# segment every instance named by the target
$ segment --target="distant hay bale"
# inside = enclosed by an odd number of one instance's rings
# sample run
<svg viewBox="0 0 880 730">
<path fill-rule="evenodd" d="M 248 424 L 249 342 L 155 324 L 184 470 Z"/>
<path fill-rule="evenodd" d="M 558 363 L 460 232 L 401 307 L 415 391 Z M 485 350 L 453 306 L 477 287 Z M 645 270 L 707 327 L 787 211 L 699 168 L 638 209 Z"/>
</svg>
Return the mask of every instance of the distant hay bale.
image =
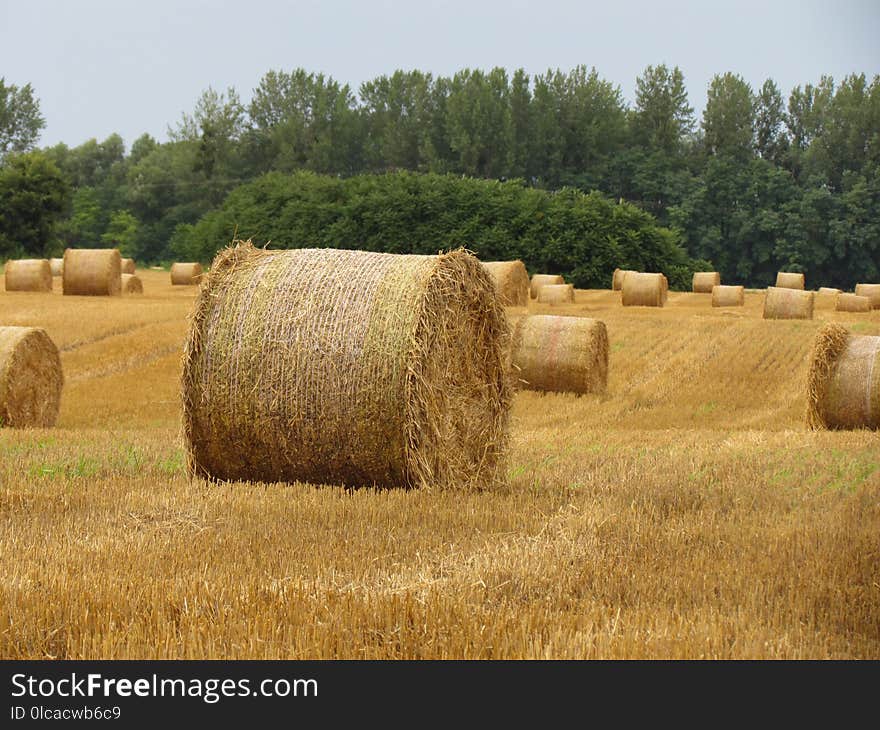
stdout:
<svg viewBox="0 0 880 730">
<path fill-rule="evenodd" d="M 817 292 L 818 295 L 823 296 L 835 296 L 840 294 L 841 290 L 836 288 L 826 287 L 820 287 Z"/>
<path fill-rule="evenodd" d="M 200 263 L 187 263 L 179 262 L 173 264 L 171 268 L 171 281 L 172 285 L 196 285 L 200 283 L 202 276 L 202 267 Z"/>
<path fill-rule="evenodd" d="M 856 285 L 855 290 L 855 294 L 870 298 L 872 309 L 880 309 L 880 284 L 871 284 L 861 283 Z"/>
<path fill-rule="evenodd" d="M 538 292 L 542 286 L 549 285 L 557 285 L 564 284 L 564 278 L 560 275 L 555 275 L 535 274 L 531 277 L 530 288 L 530 297 L 537 300 Z"/>
<path fill-rule="evenodd" d="M 763 313 L 763 319 L 813 319 L 815 292 L 784 288 L 768 287 L 765 297 Z"/>
<path fill-rule="evenodd" d="M 51 258 L 49 260 L 51 271 L 53 277 L 58 276 L 62 276 L 63 272 L 63 258 Z"/>
<path fill-rule="evenodd" d="M 629 272 L 622 282 L 622 306 L 642 306 L 663 307 L 666 301 L 668 290 L 668 282 L 663 274 L 655 273 L 645 273 Z"/>
<path fill-rule="evenodd" d="M 631 270 L 624 270 L 617 268 L 613 271 L 612 284 L 612 290 L 617 291 L 621 290 L 624 278 L 629 273 L 638 273 Z"/>
<path fill-rule="evenodd" d="M 850 293 L 842 293 L 837 297 L 836 311 L 847 312 L 854 312 L 861 313 L 870 312 L 872 308 L 870 299 L 868 297 Z"/>
<path fill-rule="evenodd" d="M 44 329 L 29 327 L 0 327 L 0 425 L 14 427 L 30 427 L 41 428 L 53 426 L 57 419 L 63 382 L 62 366 L 57 348 Z"/>
<path fill-rule="evenodd" d="M 785 272 L 777 272 L 776 287 L 779 288 L 783 288 L 801 290 L 805 290 L 805 279 L 803 273 Z"/>
<path fill-rule="evenodd" d="M 604 322 L 588 318 L 545 315 L 534 315 L 521 318 L 515 325 L 513 340 L 513 363 L 518 385 L 529 390 L 580 393 L 603 393 L 607 384 L 609 350 L 607 331 Z"/>
<path fill-rule="evenodd" d="M 712 293 L 713 287 L 721 285 L 721 278 L 719 272 L 694 272 L 692 280 L 692 291 L 695 293 Z"/>
<path fill-rule="evenodd" d="M 135 274 L 136 272 L 135 262 L 133 258 L 121 258 L 121 274 Z"/>
<path fill-rule="evenodd" d="M 23 259 L 7 261 L 5 269 L 5 291 L 47 292 L 52 290 L 53 283 L 50 262 L 46 259 Z"/>
<path fill-rule="evenodd" d="M 814 343 L 807 380 L 807 424 L 814 429 L 845 429 L 864 428 L 877 429 L 880 425 L 880 337 L 852 335 L 841 325 L 831 323 L 821 328 Z"/>
<path fill-rule="evenodd" d="M 712 307 L 731 307 L 744 306 L 744 287 L 740 285 L 717 285 L 712 288 L 711 294 L 712 296 Z"/>
<path fill-rule="evenodd" d="M 529 298 L 530 282 L 527 271 L 522 261 L 516 259 L 515 261 L 483 262 L 484 266 L 494 280 L 500 301 L 503 306 L 526 306 Z"/>
<path fill-rule="evenodd" d="M 198 294 L 185 351 L 182 384 L 185 434 L 190 474 L 225 480 L 294 481 L 412 487 L 489 487 L 503 481 L 512 385 L 508 369 L 510 330 L 490 277 L 474 256 L 461 251 L 435 256 L 402 255 L 327 249 L 268 251 L 241 242 L 219 253 Z"/>
<path fill-rule="evenodd" d="M 121 290 L 123 294 L 143 294 L 143 287 L 141 279 L 137 275 L 131 274 L 121 274 Z"/>
<path fill-rule="evenodd" d="M 545 285 L 539 288 L 538 293 L 537 302 L 549 304 L 572 303 L 575 301 L 573 284 L 552 284 L 550 285 Z"/>
<path fill-rule="evenodd" d="M 64 256 L 62 281 L 64 295 L 119 295 L 121 291 L 121 257 L 117 249 L 66 249 Z"/>
</svg>

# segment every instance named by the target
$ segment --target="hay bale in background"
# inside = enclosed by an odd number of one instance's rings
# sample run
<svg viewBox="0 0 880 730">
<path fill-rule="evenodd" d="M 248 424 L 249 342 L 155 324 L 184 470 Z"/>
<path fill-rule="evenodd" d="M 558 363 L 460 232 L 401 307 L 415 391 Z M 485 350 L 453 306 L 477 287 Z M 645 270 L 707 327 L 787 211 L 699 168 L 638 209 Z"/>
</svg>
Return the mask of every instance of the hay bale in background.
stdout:
<svg viewBox="0 0 880 730">
<path fill-rule="evenodd" d="M 64 256 L 63 273 L 62 278 L 64 295 L 119 295 L 121 288 L 121 257 L 117 249 L 66 249 Z"/>
<path fill-rule="evenodd" d="M 135 274 L 136 272 L 135 262 L 133 258 L 121 258 L 121 274 Z"/>
<path fill-rule="evenodd" d="M 744 306 L 744 287 L 740 285 L 717 285 L 712 288 L 712 307 L 727 307 Z"/>
<path fill-rule="evenodd" d="M 841 290 L 836 288 L 826 287 L 820 287 L 817 292 L 818 295 L 823 296 L 836 296 L 840 294 Z"/>
<path fill-rule="evenodd" d="M 859 313 L 870 312 L 872 308 L 870 298 L 850 293 L 842 293 L 837 297 L 836 307 L 836 311 L 847 312 L 857 312 Z"/>
<path fill-rule="evenodd" d="M 179 262 L 173 264 L 171 268 L 171 281 L 172 285 L 196 285 L 200 283 L 202 276 L 202 267 L 200 263 L 189 263 Z"/>
<path fill-rule="evenodd" d="M 542 286 L 549 285 L 557 285 L 564 284 L 564 278 L 559 275 L 553 275 L 535 274 L 531 277 L 530 288 L 530 297 L 535 300 L 538 296 L 538 292 Z"/>
<path fill-rule="evenodd" d="M 617 291 L 621 290 L 622 286 L 625 276 L 629 273 L 638 273 L 631 270 L 624 270 L 617 268 L 613 271 L 612 284 L 612 290 Z"/>
<path fill-rule="evenodd" d="M 880 284 L 871 284 L 861 283 L 856 285 L 855 290 L 855 294 L 869 298 L 873 309 L 880 309 Z"/>
<path fill-rule="evenodd" d="M 5 273 L 5 291 L 51 292 L 53 282 L 50 263 L 47 259 L 23 259 L 21 260 L 10 260 L 6 262 Z"/>
<path fill-rule="evenodd" d="M 852 335 L 841 325 L 831 323 L 824 326 L 817 334 L 812 353 L 807 382 L 807 424 L 814 429 L 880 428 L 880 337 Z"/>
<path fill-rule="evenodd" d="M 43 329 L 30 327 L 0 327 L 0 426 L 41 428 L 54 426 L 57 419 L 63 382 L 62 366 L 57 348 Z"/>
<path fill-rule="evenodd" d="M 815 292 L 785 288 L 769 287 L 766 292 L 763 313 L 763 319 L 813 319 Z"/>
<path fill-rule="evenodd" d="M 58 276 L 62 276 L 63 272 L 63 258 L 51 258 L 49 260 L 51 272 L 53 277 Z"/>
<path fill-rule="evenodd" d="M 528 305 L 530 282 L 527 271 L 522 261 L 482 262 L 484 266 L 494 280 L 500 301 L 503 306 L 524 306 Z"/>
<path fill-rule="evenodd" d="M 512 350 L 514 370 L 519 385 L 524 388 L 539 391 L 570 392 L 583 394 L 604 392 L 607 385 L 609 346 L 605 322 L 587 318 L 544 315 L 522 317 L 515 325 Z"/>
<path fill-rule="evenodd" d="M 185 433 L 190 474 L 227 480 L 298 481 L 360 485 L 448 487 L 457 486 L 489 487 L 504 480 L 511 386 L 507 368 L 510 331 L 490 276 L 474 257 L 460 250 L 440 256 L 401 255 L 330 249 L 268 251 L 240 243 L 219 253 L 199 292 L 185 349 L 182 382 Z"/>
<path fill-rule="evenodd" d="M 123 294 L 143 294 L 143 287 L 141 279 L 137 275 L 131 274 L 121 274 L 121 290 Z"/>
<path fill-rule="evenodd" d="M 553 285 L 545 285 L 539 288 L 538 293 L 537 302 L 549 304 L 572 303 L 575 301 L 573 284 L 555 284 Z"/>
<path fill-rule="evenodd" d="M 805 290 L 805 279 L 803 273 L 785 272 L 778 272 L 776 282 L 776 288 L 783 288 L 801 290 Z"/>
<path fill-rule="evenodd" d="M 714 287 L 721 284 L 720 272 L 694 272 L 692 280 L 692 291 L 695 293 L 712 293 Z"/>
<path fill-rule="evenodd" d="M 622 306 L 643 306 L 662 307 L 666 301 L 668 289 L 668 282 L 663 274 L 655 273 L 645 273 L 629 272 L 622 282 Z"/>
</svg>

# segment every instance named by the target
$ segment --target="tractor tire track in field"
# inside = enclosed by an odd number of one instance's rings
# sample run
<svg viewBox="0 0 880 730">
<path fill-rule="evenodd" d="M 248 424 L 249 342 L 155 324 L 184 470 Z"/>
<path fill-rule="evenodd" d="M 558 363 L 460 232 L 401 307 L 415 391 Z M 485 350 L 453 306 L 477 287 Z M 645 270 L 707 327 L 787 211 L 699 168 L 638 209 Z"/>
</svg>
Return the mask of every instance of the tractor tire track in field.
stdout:
<svg viewBox="0 0 880 730">
<path fill-rule="evenodd" d="M 90 338 L 74 341 L 58 348 L 60 353 L 70 352 L 86 346 L 116 337 L 125 335 L 157 325 L 167 324 L 180 321 L 179 319 L 167 319 L 163 320 L 151 321 L 125 327 L 120 327 Z"/>
</svg>

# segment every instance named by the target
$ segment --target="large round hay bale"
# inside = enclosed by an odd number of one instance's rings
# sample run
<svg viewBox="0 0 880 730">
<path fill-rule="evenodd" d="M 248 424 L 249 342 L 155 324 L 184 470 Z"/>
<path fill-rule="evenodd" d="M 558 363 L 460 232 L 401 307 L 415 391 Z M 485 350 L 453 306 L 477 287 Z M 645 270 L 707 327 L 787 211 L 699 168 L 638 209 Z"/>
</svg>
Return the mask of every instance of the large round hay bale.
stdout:
<svg viewBox="0 0 880 730">
<path fill-rule="evenodd" d="M 136 269 L 135 262 L 133 258 L 121 258 L 121 274 L 136 274 Z"/>
<path fill-rule="evenodd" d="M 51 258 L 49 260 L 51 272 L 53 277 L 58 276 L 62 276 L 63 272 L 63 258 Z"/>
<path fill-rule="evenodd" d="M 856 285 L 855 290 L 855 294 L 862 296 L 868 297 L 871 302 L 872 309 L 880 309 L 880 284 L 871 284 L 861 283 Z"/>
<path fill-rule="evenodd" d="M 631 270 L 624 270 L 617 268 L 613 271 L 612 282 L 612 290 L 617 291 L 622 289 L 623 280 L 628 273 L 638 273 Z"/>
<path fill-rule="evenodd" d="M 182 381 L 185 433 L 190 474 L 225 480 L 297 481 L 367 485 L 444 487 L 459 486 L 488 487 L 503 480 L 512 385 L 507 368 L 510 331 L 490 277 L 474 256 L 460 250 L 435 257 L 323 249 L 268 251 L 241 243 L 219 253 L 198 294 L 185 351 Z"/>
<path fill-rule="evenodd" d="M 860 313 L 870 312 L 872 308 L 871 301 L 868 297 L 850 293 L 842 293 L 837 297 L 836 311 Z"/>
<path fill-rule="evenodd" d="M 880 337 L 852 335 L 841 324 L 826 324 L 818 333 L 812 351 L 807 383 L 807 424 L 815 429 L 827 428 L 831 429 L 880 428 Z"/>
<path fill-rule="evenodd" d="M 119 295 L 121 290 L 121 257 L 117 249 L 66 249 L 64 256 L 62 281 L 64 295 Z"/>
<path fill-rule="evenodd" d="M 622 282 L 622 306 L 642 306 L 663 307 L 667 298 L 668 284 L 665 275 L 657 273 L 645 273 L 629 272 Z"/>
<path fill-rule="evenodd" d="M 131 274 L 121 274 L 121 290 L 123 294 L 143 294 L 143 287 L 141 279 L 137 275 Z"/>
<path fill-rule="evenodd" d="M 815 292 L 785 288 L 769 287 L 766 292 L 763 313 L 763 319 L 813 319 Z"/>
<path fill-rule="evenodd" d="M 7 261 L 5 269 L 5 291 L 51 292 L 53 282 L 50 263 L 47 259 L 22 259 Z"/>
<path fill-rule="evenodd" d="M 529 298 L 530 282 L 526 268 L 521 260 L 516 261 L 482 262 L 484 266 L 491 276 L 495 283 L 500 302 L 504 306 L 526 306 Z"/>
<path fill-rule="evenodd" d="M 200 263 L 179 262 L 172 264 L 171 271 L 171 281 L 172 285 L 196 285 L 200 283 L 203 271 Z"/>
<path fill-rule="evenodd" d="M 741 285 L 717 285 L 712 288 L 711 294 L 712 296 L 712 307 L 725 307 L 744 306 L 744 287 Z"/>
<path fill-rule="evenodd" d="M 63 382 L 62 366 L 57 348 L 44 329 L 29 327 L 0 327 L 0 425 L 15 427 L 52 427 L 57 419 Z"/>
<path fill-rule="evenodd" d="M 692 280 L 692 291 L 695 293 L 712 293 L 713 287 L 717 286 L 721 284 L 720 272 L 694 272 Z"/>
<path fill-rule="evenodd" d="M 564 283 L 564 278 L 560 275 L 555 275 L 535 274 L 531 277 L 530 288 L 530 297 L 537 300 L 538 292 L 542 286 L 549 285 L 559 285 Z"/>
<path fill-rule="evenodd" d="M 805 290 L 805 278 L 803 273 L 787 272 L 777 272 L 776 287 L 779 288 L 783 288 L 801 290 Z"/>
<path fill-rule="evenodd" d="M 607 383 L 609 350 L 607 331 L 604 322 L 587 318 L 544 315 L 522 317 L 515 325 L 513 341 L 513 365 L 518 385 L 529 390 L 580 393 L 604 393 Z"/>
<path fill-rule="evenodd" d="M 549 304 L 572 303 L 575 301 L 573 284 L 552 284 L 550 285 L 545 285 L 539 288 L 538 293 L 537 302 Z"/>
</svg>

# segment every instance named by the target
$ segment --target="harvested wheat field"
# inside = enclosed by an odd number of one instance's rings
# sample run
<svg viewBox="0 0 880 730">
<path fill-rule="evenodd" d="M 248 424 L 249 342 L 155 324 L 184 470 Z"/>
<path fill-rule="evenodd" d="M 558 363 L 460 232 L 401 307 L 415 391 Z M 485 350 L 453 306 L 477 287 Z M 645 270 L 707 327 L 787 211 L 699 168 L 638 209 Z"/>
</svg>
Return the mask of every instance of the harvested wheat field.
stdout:
<svg viewBox="0 0 880 730">
<path fill-rule="evenodd" d="M 826 322 L 840 323 L 856 336 L 880 336 L 880 310 L 857 314 L 817 308 L 812 320 L 762 320 L 763 293 L 745 292 L 745 305 L 735 309 L 713 308 L 705 295 L 670 292 L 665 307 L 621 307 L 617 292 L 578 290 L 575 304 L 528 304 L 528 313 L 585 317 L 606 323 L 609 351 L 607 389 L 600 395 L 518 391 L 513 399 L 506 484 L 490 489 L 346 489 L 337 485 L 218 483 L 187 479 L 179 390 L 183 345 L 198 287 L 172 286 L 168 272 L 145 269 L 140 297 L 65 297 L 60 293 L 0 293 L 0 324 L 43 327 L 60 350 L 65 384 L 54 429 L 0 429 L 0 658 L 880 658 L 880 435 L 872 430 L 810 430 L 806 423 L 808 366 L 816 334 Z"/>
</svg>

